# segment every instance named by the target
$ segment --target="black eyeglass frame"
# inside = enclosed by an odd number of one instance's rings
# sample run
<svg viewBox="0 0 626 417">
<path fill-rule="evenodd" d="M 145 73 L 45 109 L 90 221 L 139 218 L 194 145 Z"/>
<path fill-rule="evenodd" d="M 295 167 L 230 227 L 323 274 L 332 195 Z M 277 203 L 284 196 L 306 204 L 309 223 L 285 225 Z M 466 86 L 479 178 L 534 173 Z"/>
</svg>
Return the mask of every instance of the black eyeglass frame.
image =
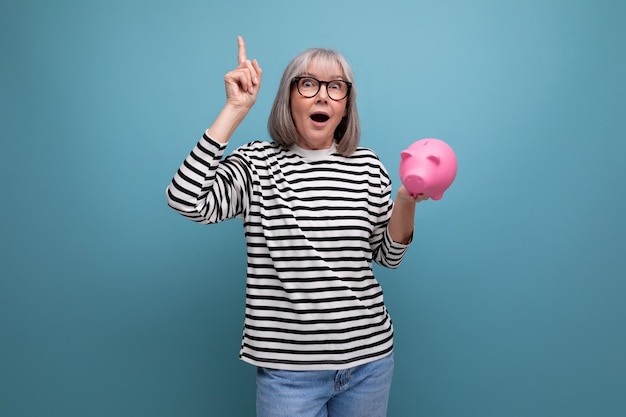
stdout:
<svg viewBox="0 0 626 417">
<path fill-rule="evenodd" d="M 327 94 L 330 99 L 334 101 L 340 101 L 346 99 L 350 94 L 352 86 L 352 82 L 347 81 L 339 79 L 327 81 L 322 81 L 310 76 L 300 76 L 292 78 L 292 82 L 296 85 L 297 92 L 304 97 L 308 98 L 312 98 L 316 96 L 319 92 L 323 84 L 325 84 Z M 348 88 L 345 96 L 339 99 L 332 98 L 329 92 L 328 88 L 329 84 L 336 81 L 340 81 L 346 84 Z M 302 93 L 299 88 L 299 82 L 303 79 L 310 79 L 316 81 L 318 84 L 318 88 L 315 94 L 309 96 Z"/>
</svg>

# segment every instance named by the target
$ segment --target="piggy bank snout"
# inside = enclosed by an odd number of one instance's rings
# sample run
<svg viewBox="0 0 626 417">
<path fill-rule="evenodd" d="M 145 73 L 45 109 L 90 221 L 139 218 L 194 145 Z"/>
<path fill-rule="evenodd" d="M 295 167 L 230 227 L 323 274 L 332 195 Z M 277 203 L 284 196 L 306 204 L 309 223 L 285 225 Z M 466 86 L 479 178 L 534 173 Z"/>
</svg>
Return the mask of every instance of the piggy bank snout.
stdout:
<svg viewBox="0 0 626 417">
<path fill-rule="evenodd" d="M 415 174 L 408 174 L 403 178 L 403 183 L 407 189 L 410 193 L 415 195 L 423 193 L 426 187 L 426 183 L 423 177 Z"/>
</svg>

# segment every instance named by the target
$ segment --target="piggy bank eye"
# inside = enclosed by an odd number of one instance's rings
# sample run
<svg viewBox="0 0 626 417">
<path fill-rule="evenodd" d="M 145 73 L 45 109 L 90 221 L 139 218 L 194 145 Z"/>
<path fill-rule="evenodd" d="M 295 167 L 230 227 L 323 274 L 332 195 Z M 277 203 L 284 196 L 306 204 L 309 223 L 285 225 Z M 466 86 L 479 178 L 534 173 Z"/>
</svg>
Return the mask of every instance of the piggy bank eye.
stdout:
<svg viewBox="0 0 626 417">
<path fill-rule="evenodd" d="M 440 157 L 436 155 L 429 155 L 427 159 L 431 161 L 437 165 L 441 164 L 440 163 Z"/>
</svg>

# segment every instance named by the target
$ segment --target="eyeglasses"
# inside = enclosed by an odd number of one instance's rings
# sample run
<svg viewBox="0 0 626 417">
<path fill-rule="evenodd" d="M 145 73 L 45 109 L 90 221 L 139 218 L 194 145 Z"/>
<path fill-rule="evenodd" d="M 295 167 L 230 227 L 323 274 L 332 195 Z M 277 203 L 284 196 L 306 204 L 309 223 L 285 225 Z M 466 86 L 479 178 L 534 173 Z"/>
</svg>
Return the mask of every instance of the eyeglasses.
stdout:
<svg viewBox="0 0 626 417">
<path fill-rule="evenodd" d="M 347 81 L 341 80 L 321 81 L 311 77 L 295 77 L 293 80 L 297 87 L 299 94 L 307 98 L 315 97 L 318 94 L 322 84 L 326 84 L 326 90 L 329 97 L 333 100 L 338 101 L 344 99 L 349 95 L 352 85 L 352 83 Z"/>
</svg>

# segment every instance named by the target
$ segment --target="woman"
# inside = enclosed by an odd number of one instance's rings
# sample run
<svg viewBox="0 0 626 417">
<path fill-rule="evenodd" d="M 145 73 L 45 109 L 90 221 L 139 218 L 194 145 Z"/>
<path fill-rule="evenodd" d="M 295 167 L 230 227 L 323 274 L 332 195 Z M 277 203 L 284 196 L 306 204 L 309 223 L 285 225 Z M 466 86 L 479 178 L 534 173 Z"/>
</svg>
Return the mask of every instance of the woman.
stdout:
<svg viewBox="0 0 626 417">
<path fill-rule="evenodd" d="M 178 170 L 167 190 L 168 204 L 184 216 L 201 223 L 214 223 L 237 217 L 243 220 L 247 245 L 246 313 L 240 358 L 257 367 L 257 416 L 338 416 L 385 416 L 393 368 L 393 326 L 383 301 L 382 291 L 372 272 L 372 261 L 391 268 L 398 267 L 412 237 L 415 204 L 428 196 L 411 197 L 404 187 L 400 187 L 394 203 L 391 198 L 391 182 L 386 170 L 372 151 L 358 146 L 360 131 L 356 102 L 356 91 L 350 66 L 339 53 L 325 49 L 310 49 L 297 56 L 285 69 L 270 115 L 268 129 L 273 141 L 256 141 L 237 148 L 227 157 L 223 157 L 229 139 L 255 102 L 261 85 L 262 71 L 257 61 L 247 59 L 244 40 L 238 37 L 238 66 L 225 75 L 226 105 Z"/>
</svg>

